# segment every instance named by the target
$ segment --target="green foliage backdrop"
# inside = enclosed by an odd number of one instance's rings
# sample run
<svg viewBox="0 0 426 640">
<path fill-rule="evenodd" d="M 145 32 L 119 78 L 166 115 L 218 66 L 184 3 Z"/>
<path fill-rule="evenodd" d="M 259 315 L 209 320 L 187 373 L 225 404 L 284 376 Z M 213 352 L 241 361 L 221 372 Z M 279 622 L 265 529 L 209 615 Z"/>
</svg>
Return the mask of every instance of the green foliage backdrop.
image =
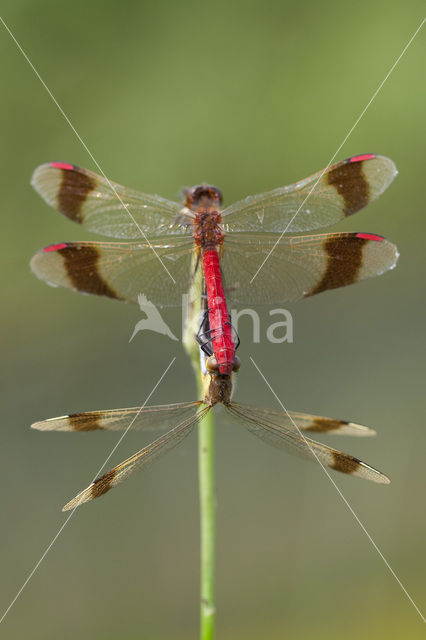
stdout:
<svg viewBox="0 0 426 640">
<path fill-rule="evenodd" d="M 3 17 L 110 179 L 173 199 L 181 187 L 205 180 L 220 186 L 227 202 L 300 179 L 324 167 L 421 21 L 423 2 L 259 1 L 229 2 L 58 2 L 20 0 L 3 6 Z M 161 403 L 195 398 L 196 389 L 182 346 L 159 335 L 139 334 L 129 346 L 128 340 L 140 315 L 138 308 L 49 288 L 32 276 L 27 265 L 32 254 L 47 243 L 91 237 L 48 208 L 29 187 L 31 172 L 41 162 L 60 160 L 96 168 L 4 29 L 0 36 L 1 206 L 2 377 L 1 446 L 0 609 L 4 610 L 62 523 L 61 506 L 90 480 L 116 441 L 114 434 L 44 434 L 29 431 L 31 421 L 75 411 L 142 404 L 173 355 L 178 359 L 151 401 Z M 424 406 L 425 224 L 424 81 L 425 31 L 418 36 L 345 145 L 338 158 L 371 151 L 392 157 L 400 173 L 386 195 L 338 229 L 380 233 L 398 243 L 401 255 L 398 269 L 382 277 L 289 307 L 294 316 L 294 345 L 271 345 L 265 341 L 252 345 L 249 321 L 240 326 L 242 367 L 236 392 L 239 400 L 276 408 L 275 401 L 248 360 L 252 355 L 288 408 L 355 420 L 377 429 L 376 440 L 338 441 L 339 445 L 383 470 L 393 480 L 389 488 L 339 476 L 336 481 L 419 606 L 426 596 L 422 572 L 426 519 L 424 512 Z M 218 639 L 293 638 L 420 638 L 424 628 L 418 616 L 321 470 L 271 449 L 217 419 L 218 526 Z M 196 442 L 194 437 L 168 457 L 105 498 L 77 512 L 2 625 L 8 639 L 101 638 L 139 639 L 196 638 L 198 627 L 198 523 Z M 118 461 L 150 440 L 153 434 L 128 435 L 113 459 Z M 167 310 L 164 315 L 175 333 L 180 331 L 180 310 Z"/>
</svg>

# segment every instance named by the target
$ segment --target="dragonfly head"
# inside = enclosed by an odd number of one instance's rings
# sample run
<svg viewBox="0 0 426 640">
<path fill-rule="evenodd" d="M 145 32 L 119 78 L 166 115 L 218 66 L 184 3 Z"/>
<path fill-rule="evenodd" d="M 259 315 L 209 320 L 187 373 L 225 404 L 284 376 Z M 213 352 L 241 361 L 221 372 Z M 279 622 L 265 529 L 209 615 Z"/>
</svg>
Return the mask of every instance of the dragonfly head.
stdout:
<svg viewBox="0 0 426 640">
<path fill-rule="evenodd" d="M 211 185 L 204 184 L 192 187 L 186 190 L 185 195 L 186 199 L 185 204 L 189 209 L 194 210 L 199 208 L 208 209 L 216 209 L 221 206 L 223 200 L 221 191 L 216 187 Z"/>
<path fill-rule="evenodd" d="M 221 370 L 222 366 L 218 362 L 215 356 L 211 354 L 206 360 L 206 368 L 209 373 L 215 375 L 229 375 L 233 372 L 237 372 L 240 368 L 241 364 L 240 360 L 236 355 L 234 358 L 231 371 L 227 371 Z"/>
</svg>

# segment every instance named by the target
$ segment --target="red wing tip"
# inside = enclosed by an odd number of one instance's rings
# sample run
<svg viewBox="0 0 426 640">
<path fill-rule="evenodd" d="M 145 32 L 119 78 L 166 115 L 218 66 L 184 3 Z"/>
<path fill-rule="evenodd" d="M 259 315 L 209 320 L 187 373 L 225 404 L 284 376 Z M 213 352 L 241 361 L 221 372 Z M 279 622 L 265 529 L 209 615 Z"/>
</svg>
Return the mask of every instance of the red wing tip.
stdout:
<svg viewBox="0 0 426 640">
<path fill-rule="evenodd" d="M 363 155 L 354 156 L 349 159 L 349 161 L 350 163 L 359 162 L 372 159 L 376 157 L 376 155 L 374 154 L 361 154 Z"/>
<path fill-rule="evenodd" d="M 57 251 L 65 248 L 68 246 L 67 243 L 56 243 L 58 244 L 53 244 L 46 247 L 41 250 L 44 252 L 48 252 Z"/>
<path fill-rule="evenodd" d="M 50 165 L 51 167 L 64 170 L 74 170 L 74 165 L 68 163 L 56 162 L 51 162 Z"/>
<path fill-rule="evenodd" d="M 384 240 L 385 239 L 381 236 L 375 234 L 363 233 L 358 233 L 357 232 L 356 237 L 361 238 L 367 240 L 375 241 L 380 242 Z"/>
</svg>

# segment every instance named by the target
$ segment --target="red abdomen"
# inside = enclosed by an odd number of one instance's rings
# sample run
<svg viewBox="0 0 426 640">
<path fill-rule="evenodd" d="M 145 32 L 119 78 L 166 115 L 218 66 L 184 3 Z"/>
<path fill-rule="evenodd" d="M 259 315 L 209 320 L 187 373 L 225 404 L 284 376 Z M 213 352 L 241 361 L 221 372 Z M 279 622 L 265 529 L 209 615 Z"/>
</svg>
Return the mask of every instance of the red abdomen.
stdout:
<svg viewBox="0 0 426 640">
<path fill-rule="evenodd" d="M 232 330 L 224 293 L 218 253 L 215 249 L 203 251 L 203 262 L 207 293 L 207 299 L 212 346 L 213 352 L 219 366 L 219 372 L 224 375 L 230 375 L 233 369 L 235 354 L 235 347 L 232 336 Z"/>
</svg>

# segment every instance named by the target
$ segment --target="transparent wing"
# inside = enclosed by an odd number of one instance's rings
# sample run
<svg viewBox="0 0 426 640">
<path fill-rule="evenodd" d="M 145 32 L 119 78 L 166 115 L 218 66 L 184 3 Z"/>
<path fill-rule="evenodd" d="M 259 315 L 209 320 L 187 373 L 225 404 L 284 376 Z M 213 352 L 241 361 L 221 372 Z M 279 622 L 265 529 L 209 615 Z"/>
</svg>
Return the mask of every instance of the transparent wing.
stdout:
<svg viewBox="0 0 426 640">
<path fill-rule="evenodd" d="M 182 205 L 156 195 L 151 195 L 124 187 L 116 183 L 109 181 L 93 172 L 70 164 L 53 162 L 41 165 L 34 171 L 31 182 L 34 188 L 48 204 L 70 219 L 82 225 L 90 231 L 117 238 L 138 239 L 153 235 L 176 234 L 188 233 L 188 226 L 191 222 L 191 214 L 187 210 L 182 214 Z"/>
<path fill-rule="evenodd" d="M 321 171 L 299 182 L 264 193 L 248 197 L 226 208 L 222 214 L 225 230 L 232 231 L 264 231 L 294 233 L 307 231 L 331 225 L 360 210 L 384 192 L 398 173 L 392 160 L 382 156 L 371 154 L 367 154 L 346 159 L 331 166 L 325 171 Z"/>
<path fill-rule="evenodd" d="M 52 418 L 34 423 L 31 428 L 42 431 L 60 431 L 64 432 L 77 431 L 91 431 L 100 430 L 113 431 L 162 429 L 189 419 L 197 413 L 202 402 L 198 401 L 153 406 L 94 411 L 73 414 Z"/>
<path fill-rule="evenodd" d="M 61 286 L 88 294 L 101 295 L 129 302 L 137 302 L 138 294 L 143 294 L 156 306 L 180 306 L 182 302 L 181 295 L 187 292 L 193 276 L 191 269 L 191 261 L 194 249 L 192 239 L 174 237 L 166 245 L 163 238 L 159 240 L 153 239 L 151 244 L 131 242 L 127 243 L 77 242 L 64 243 L 49 246 L 35 254 L 31 261 L 31 268 L 38 277 L 53 286 Z"/>
<path fill-rule="evenodd" d="M 380 483 L 389 484 L 389 480 L 386 476 L 374 468 L 352 456 L 317 442 L 305 436 L 301 436 L 290 420 L 286 422 L 283 418 L 279 420 L 272 420 L 260 412 L 253 411 L 253 407 L 231 406 L 227 407 L 231 414 L 249 431 L 268 444 L 287 451 L 309 460 L 319 462 L 325 466 L 341 472 Z"/>
<path fill-rule="evenodd" d="M 269 303 L 280 303 L 297 300 L 326 290 L 344 286 L 381 274 L 395 266 L 399 254 L 395 246 L 378 235 L 357 233 L 339 233 L 283 238 L 276 234 L 264 233 L 259 234 L 231 233 L 226 235 L 221 263 L 227 295 L 232 302 L 246 304 Z"/>
<path fill-rule="evenodd" d="M 234 303 L 254 304 L 292 301 L 330 289 L 347 285 L 383 273 L 395 266 L 398 256 L 396 246 L 380 237 L 370 234 L 347 233 L 325 234 L 281 239 L 275 234 L 241 234 L 227 234 L 221 261 L 227 295 Z M 191 265 L 194 249 L 192 240 L 174 237 L 166 245 L 163 240 L 153 239 L 152 244 L 140 243 L 111 243 L 75 242 L 52 245 L 39 252 L 32 258 L 31 268 L 39 278 L 54 286 L 62 286 L 88 294 L 102 295 L 121 300 L 136 302 L 139 294 L 143 294 L 156 306 L 180 306 L 182 294 L 188 291 L 200 266 L 198 261 Z M 160 261 L 166 266 L 167 272 Z"/>
<path fill-rule="evenodd" d="M 278 428 L 298 434 L 298 430 L 319 433 L 328 433 L 334 435 L 367 436 L 371 436 L 377 434 L 374 430 L 368 427 L 351 422 L 309 414 L 289 411 L 288 413 L 275 411 L 269 409 L 256 407 L 249 405 L 242 405 L 238 403 L 232 402 L 232 408 L 245 414 L 248 412 L 263 424 L 270 424 L 274 425 Z"/>
<path fill-rule="evenodd" d="M 124 481 L 130 474 L 145 467 L 181 443 L 191 432 L 194 426 L 210 409 L 210 407 L 204 407 L 198 411 L 196 415 L 184 421 L 118 465 L 95 480 L 85 489 L 79 493 L 63 507 L 63 511 L 71 510 L 78 506 L 95 498 L 102 496 L 112 488 Z"/>
</svg>

